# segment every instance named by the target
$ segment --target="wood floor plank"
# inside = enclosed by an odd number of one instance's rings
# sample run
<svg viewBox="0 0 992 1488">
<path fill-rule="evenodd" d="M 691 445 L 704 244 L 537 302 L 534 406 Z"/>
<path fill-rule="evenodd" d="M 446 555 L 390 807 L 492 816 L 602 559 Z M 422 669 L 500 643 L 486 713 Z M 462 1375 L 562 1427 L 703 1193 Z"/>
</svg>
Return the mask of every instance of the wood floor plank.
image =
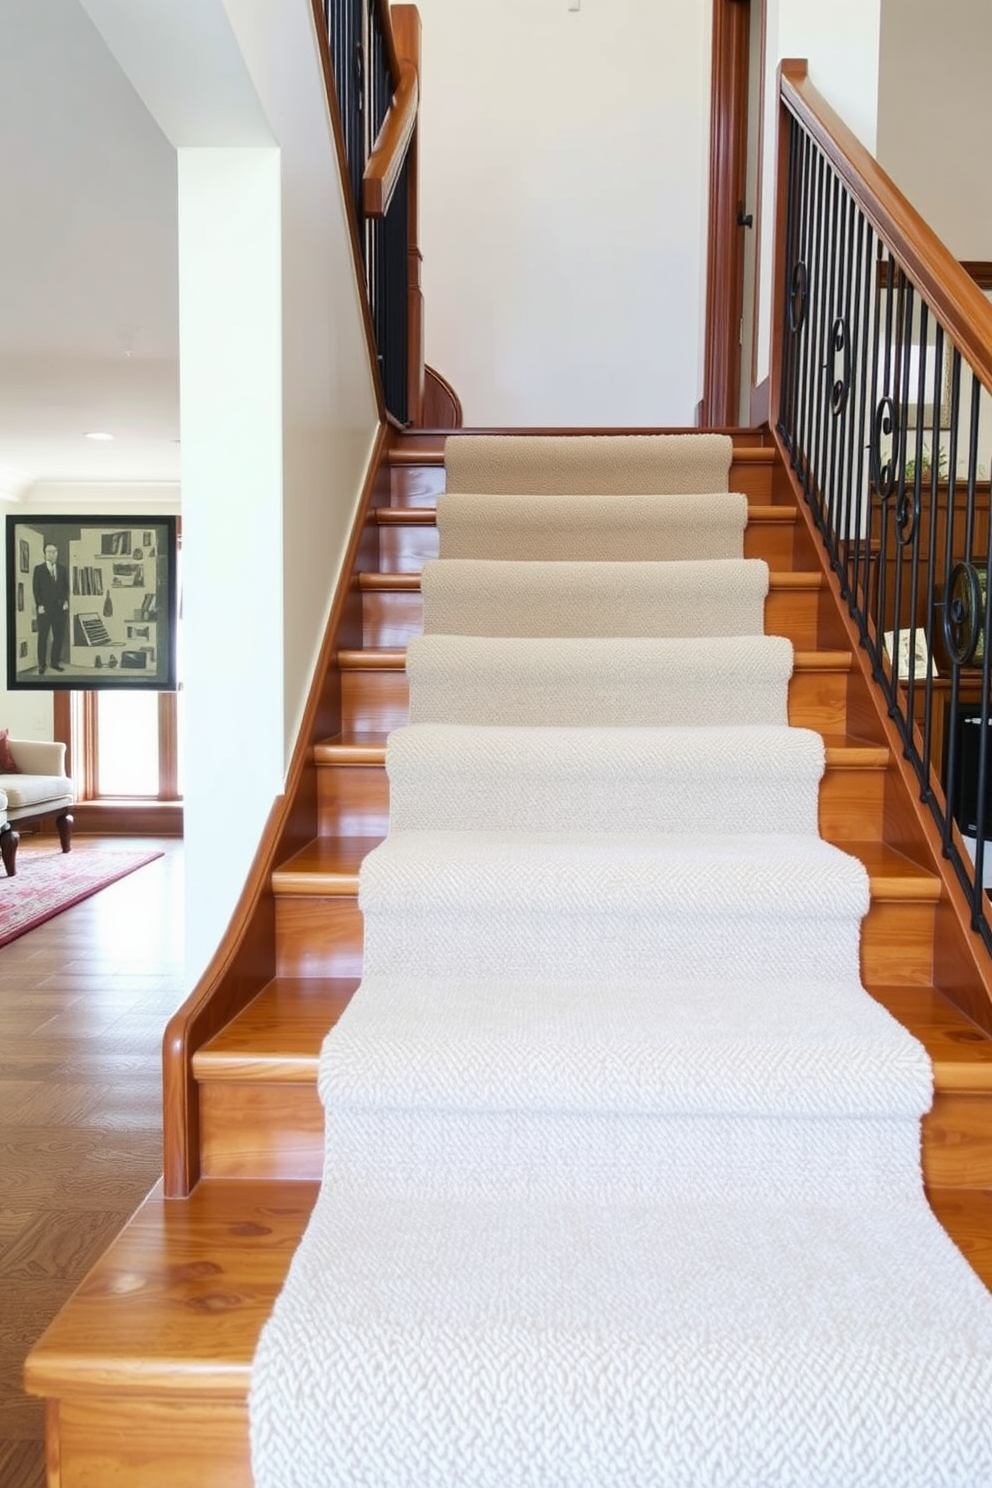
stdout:
<svg viewBox="0 0 992 1488">
<path fill-rule="evenodd" d="M 176 842 L 128 839 L 126 846 L 160 847 L 166 855 L 0 949 L 0 1485 L 4 1488 L 44 1488 L 43 1404 L 23 1393 L 22 1374 L 26 1353 L 157 1179 L 161 1169 L 161 1027 L 185 993 L 179 954 L 183 932 L 172 911 L 181 901 L 182 845 Z M 76 835 L 72 852 L 122 845 L 119 840 Z M 25 835 L 18 852 L 21 866 L 32 851 L 51 849 L 46 838 Z M 141 934 L 133 933 L 136 903 L 142 906 Z"/>
<path fill-rule="evenodd" d="M 39 1459 L 36 1443 L 30 1440 L 0 1441 L 0 1482 L 7 1488 L 45 1488 L 45 1475 L 44 1462 Z M 3 1429 L 3 1420 L 0 1414 L 0 1433 Z"/>
</svg>

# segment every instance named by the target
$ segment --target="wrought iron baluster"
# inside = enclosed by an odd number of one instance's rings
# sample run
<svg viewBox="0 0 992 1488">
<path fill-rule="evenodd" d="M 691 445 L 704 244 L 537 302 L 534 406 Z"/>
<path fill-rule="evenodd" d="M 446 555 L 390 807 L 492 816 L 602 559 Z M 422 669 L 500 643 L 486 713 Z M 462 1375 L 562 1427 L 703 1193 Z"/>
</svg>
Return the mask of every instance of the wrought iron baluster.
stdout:
<svg viewBox="0 0 992 1488">
<path fill-rule="evenodd" d="M 782 292 L 784 301 L 778 426 L 794 472 L 821 535 L 921 791 L 943 834 L 943 845 L 969 895 L 976 928 L 992 951 L 982 880 L 985 843 L 984 795 L 992 785 L 990 706 L 992 647 L 987 655 L 983 637 L 992 626 L 992 594 L 985 580 L 992 565 L 992 519 L 982 504 L 992 500 L 992 484 L 979 486 L 980 382 L 972 371 L 967 461 L 959 461 L 961 356 L 951 353 L 950 415 L 941 418 L 938 378 L 948 340 L 945 329 L 824 155 L 795 116 L 791 117 L 786 168 L 787 206 Z M 974 862 L 966 859 L 952 823 L 959 799 L 962 667 L 975 634 L 981 642 L 969 686 L 981 677 L 980 735 L 976 753 L 979 796 Z M 930 766 L 946 684 L 936 676 L 935 658 L 945 629 L 950 666 L 950 705 L 946 710 L 946 759 L 933 761 L 947 795 L 932 788 Z M 909 642 L 909 662 L 900 681 L 900 642 Z M 883 665 L 883 631 L 892 630 L 891 658 Z M 980 519 L 984 564 L 976 567 L 975 544 Z M 921 635 L 930 642 L 923 660 L 917 660 L 916 643 Z M 932 441 L 930 480 L 926 474 L 927 437 Z M 946 437 L 948 481 L 941 482 Z"/>
</svg>

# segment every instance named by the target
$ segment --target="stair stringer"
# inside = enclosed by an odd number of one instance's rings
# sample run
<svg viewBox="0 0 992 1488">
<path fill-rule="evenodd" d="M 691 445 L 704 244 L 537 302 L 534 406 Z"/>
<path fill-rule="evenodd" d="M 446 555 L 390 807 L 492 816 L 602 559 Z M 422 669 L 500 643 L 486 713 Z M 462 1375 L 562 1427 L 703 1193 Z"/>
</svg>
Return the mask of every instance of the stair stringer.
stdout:
<svg viewBox="0 0 992 1488">
<path fill-rule="evenodd" d="M 331 607 L 283 794 L 275 799 L 242 891 L 220 945 L 189 996 L 168 1022 L 163 1041 L 163 1156 L 165 1196 L 175 1198 L 188 1196 L 200 1176 L 199 1086 L 192 1071 L 196 1051 L 240 1013 L 275 975 L 276 931 L 272 876 L 275 869 L 316 834 L 317 778 L 312 746 L 341 726 L 341 677 L 335 659 L 342 648 L 362 642 L 362 602 L 355 578 L 357 571 L 378 565 L 379 530 L 374 517 L 375 508 L 389 503 L 388 441 L 396 436 L 384 421 L 374 443 L 342 569 Z"/>
</svg>

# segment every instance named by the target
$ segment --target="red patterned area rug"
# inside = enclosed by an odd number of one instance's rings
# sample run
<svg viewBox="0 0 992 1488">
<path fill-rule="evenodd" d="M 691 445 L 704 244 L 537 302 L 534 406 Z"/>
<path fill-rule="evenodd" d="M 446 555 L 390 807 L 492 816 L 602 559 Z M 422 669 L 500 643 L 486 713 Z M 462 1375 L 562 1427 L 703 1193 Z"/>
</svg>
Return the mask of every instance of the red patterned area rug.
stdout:
<svg viewBox="0 0 992 1488">
<path fill-rule="evenodd" d="M 131 851 L 75 850 L 66 855 L 56 846 L 52 851 L 18 852 L 16 875 L 12 879 L 0 874 L 0 947 L 41 924 L 119 879 L 163 855 L 161 851 Z"/>
</svg>

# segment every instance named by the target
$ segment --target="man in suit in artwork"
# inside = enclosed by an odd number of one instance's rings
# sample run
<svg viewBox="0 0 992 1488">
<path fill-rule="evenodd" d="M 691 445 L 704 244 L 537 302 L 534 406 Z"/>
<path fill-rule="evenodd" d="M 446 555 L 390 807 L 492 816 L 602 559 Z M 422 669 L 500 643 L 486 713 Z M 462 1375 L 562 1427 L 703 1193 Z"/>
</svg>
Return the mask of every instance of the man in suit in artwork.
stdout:
<svg viewBox="0 0 992 1488">
<path fill-rule="evenodd" d="M 66 633 L 69 604 L 69 584 L 67 567 L 58 561 L 58 547 L 49 541 L 44 548 L 45 561 L 33 569 L 33 594 L 37 610 L 38 642 L 38 674 L 46 674 L 46 662 L 50 660 L 51 670 L 62 673 L 63 669 L 61 662 Z"/>
</svg>

